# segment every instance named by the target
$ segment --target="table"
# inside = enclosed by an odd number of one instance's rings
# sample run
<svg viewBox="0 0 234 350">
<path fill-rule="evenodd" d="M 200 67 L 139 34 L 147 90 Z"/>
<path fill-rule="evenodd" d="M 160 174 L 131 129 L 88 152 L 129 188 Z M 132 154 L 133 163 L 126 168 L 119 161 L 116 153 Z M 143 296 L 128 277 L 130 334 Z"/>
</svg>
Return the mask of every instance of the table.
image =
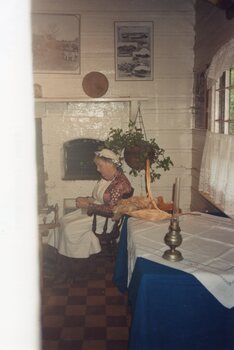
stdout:
<svg viewBox="0 0 234 350">
<path fill-rule="evenodd" d="M 128 291 L 129 302 L 132 309 L 132 321 L 129 340 L 129 350 L 220 350 L 234 350 L 234 308 L 224 306 L 193 274 L 181 270 L 176 262 L 176 268 L 169 265 L 166 260 L 159 258 L 159 262 L 149 260 L 150 255 L 149 251 L 152 247 L 152 225 L 133 218 L 125 220 L 122 230 L 116 262 L 113 280 L 120 291 L 124 292 Z M 133 226 L 136 232 L 142 229 L 146 237 L 151 238 L 150 244 L 148 248 L 139 245 L 133 231 Z M 182 235 L 184 239 L 181 249 L 185 258 L 184 264 L 187 264 L 186 250 L 182 249 L 183 243 L 186 247 L 186 240 L 182 229 Z M 201 233 L 207 240 L 211 239 L 209 229 Z M 161 253 L 168 248 L 162 241 L 162 247 L 157 248 Z M 220 219 L 219 224 L 223 225 L 225 219 Z M 204 216 L 204 221 L 209 220 L 210 216 Z M 187 235 L 187 243 L 192 238 Z M 234 228 L 231 233 L 234 238 Z M 233 264 L 230 260 L 230 270 Z M 228 281 L 234 284 L 234 279 Z M 129 273 L 132 278 L 129 280 Z M 129 255 L 132 255 L 130 260 Z"/>
</svg>

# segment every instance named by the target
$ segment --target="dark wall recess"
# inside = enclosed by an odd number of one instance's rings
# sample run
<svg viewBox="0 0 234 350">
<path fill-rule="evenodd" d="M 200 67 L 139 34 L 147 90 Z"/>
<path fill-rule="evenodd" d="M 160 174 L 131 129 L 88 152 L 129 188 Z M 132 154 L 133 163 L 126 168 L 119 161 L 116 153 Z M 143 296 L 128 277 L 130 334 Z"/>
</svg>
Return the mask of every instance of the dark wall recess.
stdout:
<svg viewBox="0 0 234 350">
<path fill-rule="evenodd" d="M 99 149 L 99 148 L 103 146 L 104 142 L 99 140 L 84 138 L 80 138 L 74 140 L 68 141 L 63 145 L 64 163 L 64 180 L 96 180 L 100 178 L 100 176 L 96 169 L 96 167 L 93 161 L 95 154 L 93 153 Z"/>
</svg>

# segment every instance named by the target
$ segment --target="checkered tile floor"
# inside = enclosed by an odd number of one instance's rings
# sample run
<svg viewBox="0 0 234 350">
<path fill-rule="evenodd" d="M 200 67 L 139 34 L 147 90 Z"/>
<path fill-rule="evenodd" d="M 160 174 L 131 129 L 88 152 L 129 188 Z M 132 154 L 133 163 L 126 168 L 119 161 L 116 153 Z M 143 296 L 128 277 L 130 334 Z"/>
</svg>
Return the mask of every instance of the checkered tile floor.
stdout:
<svg viewBox="0 0 234 350">
<path fill-rule="evenodd" d="M 54 286 L 45 279 L 42 294 L 42 313 L 41 318 L 42 350 L 127 350 L 128 336 L 131 317 L 126 295 L 122 295 L 112 283 L 112 278 L 114 266 L 114 261 L 109 258 L 97 256 L 82 262 L 83 275 L 78 282 L 61 284 Z"/>
</svg>

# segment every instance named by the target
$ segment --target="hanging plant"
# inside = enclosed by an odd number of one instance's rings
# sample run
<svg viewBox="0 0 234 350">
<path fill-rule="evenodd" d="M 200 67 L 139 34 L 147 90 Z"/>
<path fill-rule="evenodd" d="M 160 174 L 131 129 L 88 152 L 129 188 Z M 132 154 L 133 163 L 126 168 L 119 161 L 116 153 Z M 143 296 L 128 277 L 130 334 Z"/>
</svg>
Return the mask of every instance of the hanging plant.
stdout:
<svg viewBox="0 0 234 350">
<path fill-rule="evenodd" d="M 145 168 L 146 164 L 146 160 L 149 159 L 150 163 L 150 174 L 152 183 L 155 179 L 159 179 L 161 175 L 157 170 L 161 169 L 167 172 L 173 164 L 169 156 L 165 156 L 165 150 L 159 147 L 154 137 L 149 140 L 146 140 L 142 130 L 136 127 L 136 122 L 130 122 L 127 131 L 122 131 L 124 130 L 119 128 L 115 129 L 111 128 L 108 137 L 104 142 L 104 147 L 110 149 L 121 157 L 122 161 L 123 159 L 131 169 L 129 173 L 131 175 L 136 176 Z"/>
</svg>

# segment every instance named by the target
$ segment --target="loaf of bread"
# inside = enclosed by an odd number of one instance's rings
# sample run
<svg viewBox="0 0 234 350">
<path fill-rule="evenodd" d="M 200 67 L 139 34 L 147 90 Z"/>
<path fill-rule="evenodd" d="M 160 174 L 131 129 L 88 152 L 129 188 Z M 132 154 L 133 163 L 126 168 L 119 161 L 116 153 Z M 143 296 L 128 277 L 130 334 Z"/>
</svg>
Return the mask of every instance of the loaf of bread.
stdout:
<svg viewBox="0 0 234 350">
<path fill-rule="evenodd" d="M 120 200 L 118 204 L 114 207 L 113 211 L 114 215 L 113 219 L 115 220 L 119 219 L 123 215 L 127 215 L 152 221 L 156 221 L 169 218 L 172 216 L 167 212 L 172 212 L 173 208 L 173 203 L 165 203 L 162 196 L 154 198 L 150 189 L 150 174 L 149 161 L 146 164 L 146 181 L 147 195 L 146 197 L 140 196 L 133 196 L 127 199 Z"/>
</svg>

